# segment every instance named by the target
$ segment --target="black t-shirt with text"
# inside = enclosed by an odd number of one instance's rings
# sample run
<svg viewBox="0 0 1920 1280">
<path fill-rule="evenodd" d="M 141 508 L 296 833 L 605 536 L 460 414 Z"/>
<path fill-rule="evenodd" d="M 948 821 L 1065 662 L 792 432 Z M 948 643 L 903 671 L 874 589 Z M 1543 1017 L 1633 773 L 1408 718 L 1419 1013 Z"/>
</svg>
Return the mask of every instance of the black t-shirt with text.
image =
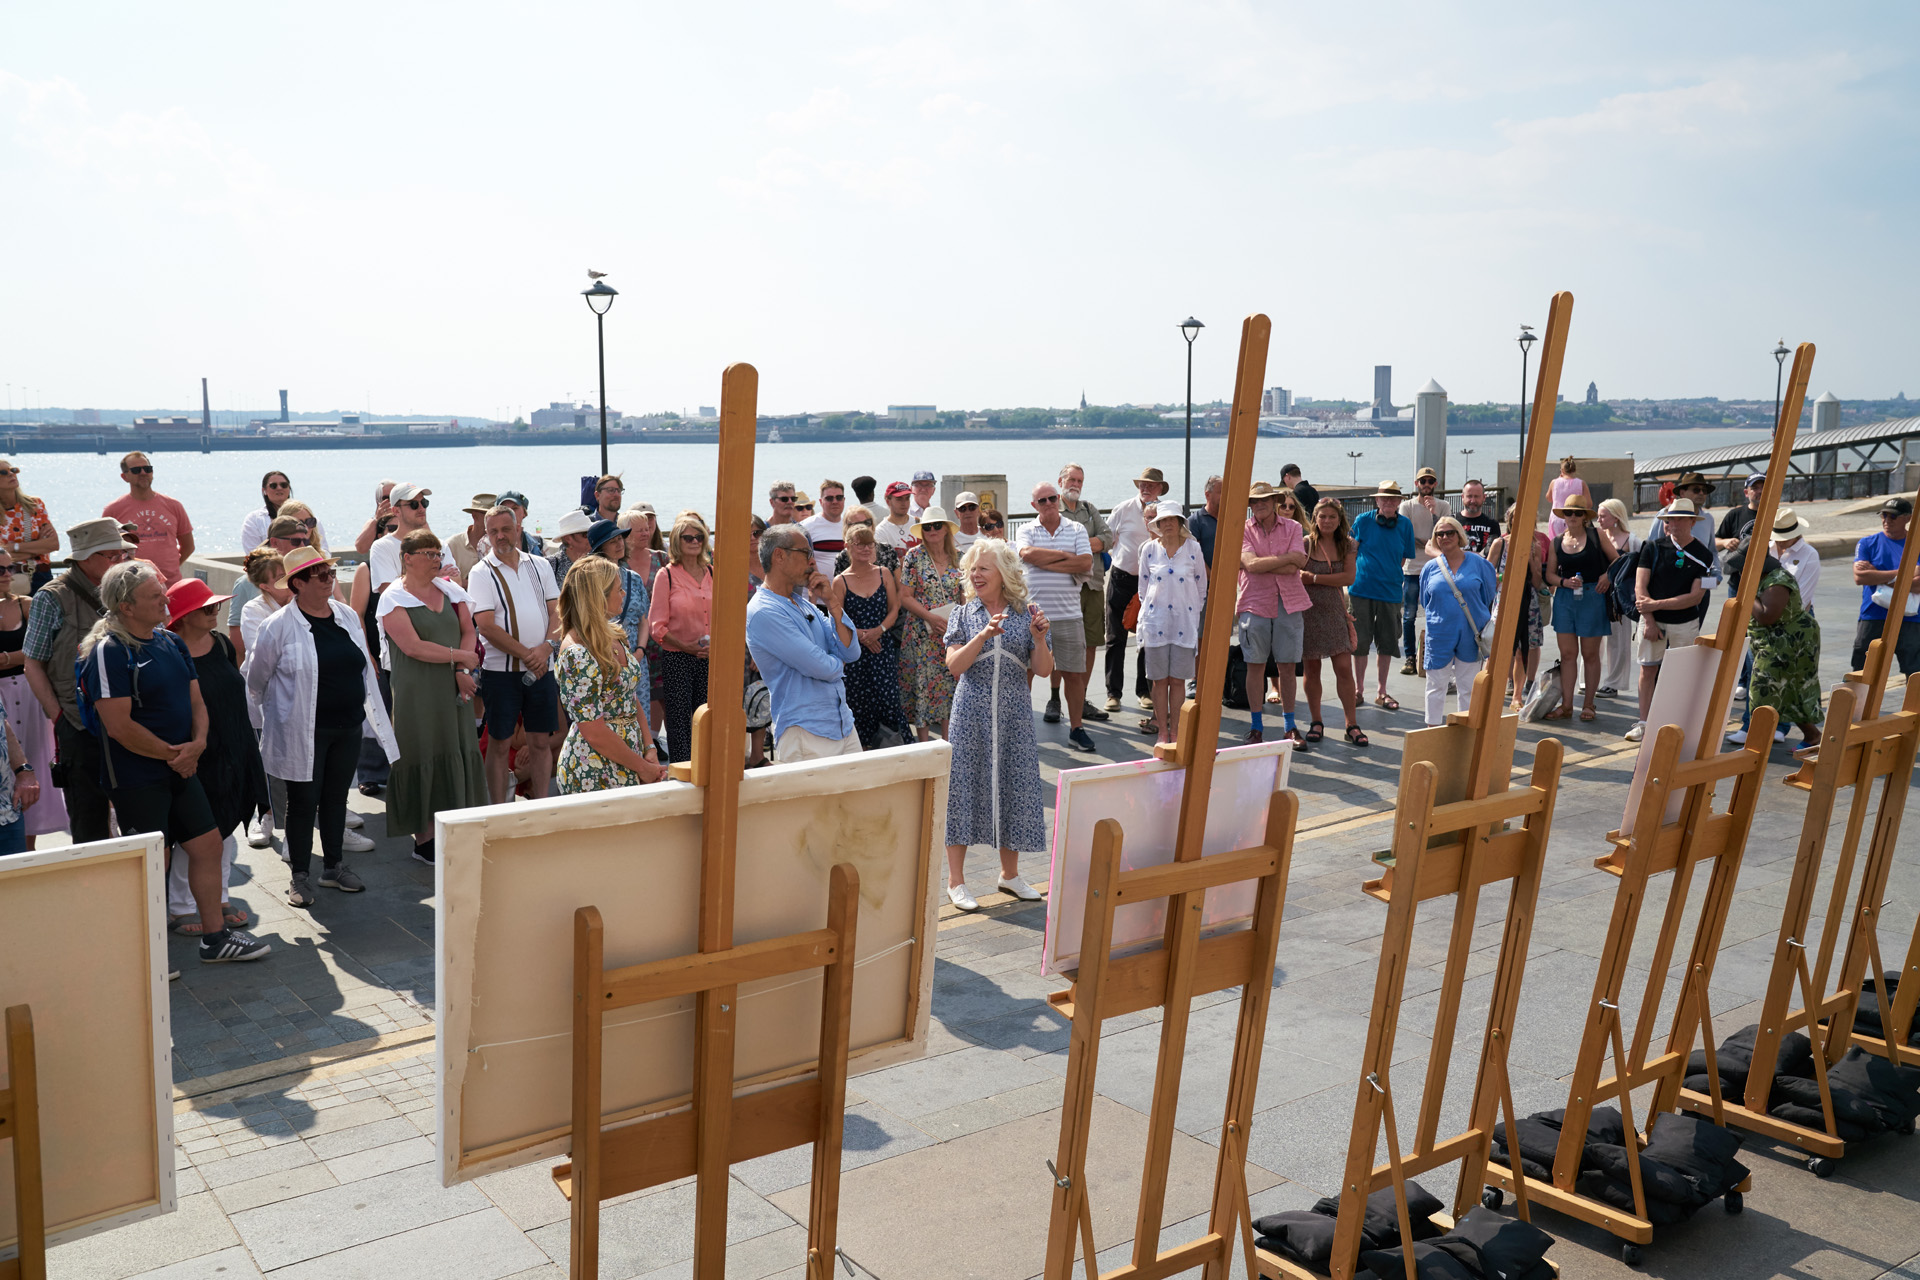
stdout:
<svg viewBox="0 0 1920 1280">
<path fill-rule="evenodd" d="M 1712 566 L 1711 555 L 1696 540 L 1690 539 L 1684 547 L 1668 541 L 1646 544 L 1641 551 L 1637 568 L 1649 570 L 1647 594 L 1654 600 L 1669 599 L 1686 594 L 1703 577 L 1711 576 Z M 1695 620 L 1699 615 L 1697 606 L 1690 605 L 1682 609 L 1655 610 L 1653 617 L 1657 623 L 1683 623 Z"/>
<path fill-rule="evenodd" d="M 1459 515 L 1455 517 L 1465 530 L 1467 550 L 1484 556 L 1490 544 L 1501 536 L 1501 528 L 1498 522 L 1483 512 L 1477 516 Z"/>
</svg>

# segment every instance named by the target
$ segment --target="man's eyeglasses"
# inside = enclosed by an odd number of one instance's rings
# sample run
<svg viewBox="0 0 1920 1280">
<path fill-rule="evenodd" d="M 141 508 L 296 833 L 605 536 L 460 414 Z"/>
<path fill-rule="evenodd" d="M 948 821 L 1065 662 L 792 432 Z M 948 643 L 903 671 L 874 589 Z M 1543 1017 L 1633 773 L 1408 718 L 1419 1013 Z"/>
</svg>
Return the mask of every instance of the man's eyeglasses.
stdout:
<svg viewBox="0 0 1920 1280">
<path fill-rule="evenodd" d="M 150 465 L 145 466 L 132 466 L 127 469 L 130 474 L 144 474 L 149 475 L 153 474 L 154 468 Z"/>
<path fill-rule="evenodd" d="M 1060 498 L 1058 494 L 1038 497 L 1033 500 L 1037 506 L 1056 504 L 1060 502 Z"/>
<path fill-rule="evenodd" d="M 844 502 L 845 498 L 844 493 L 831 493 L 827 494 L 823 494 L 820 500 L 822 503 L 831 504 Z"/>
<path fill-rule="evenodd" d="M 789 495 L 777 495 L 770 500 L 776 504 L 789 505 L 795 502 L 794 496 Z"/>
<path fill-rule="evenodd" d="M 955 509 L 959 512 L 976 511 L 979 509 L 978 504 L 970 504 L 962 504 Z"/>
<path fill-rule="evenodd" d="M 330 567 L 317 567 L 296 575 L 294 581 L 331 582 L 336 579 L 336 571 Z"/>
<path fill-rule="evenodd" d="M 425 498 L 401 501 L 397 505 L 411 508 L 419 510 L 425 510 L 429 508 L 429 500 Z"/>
</svg>

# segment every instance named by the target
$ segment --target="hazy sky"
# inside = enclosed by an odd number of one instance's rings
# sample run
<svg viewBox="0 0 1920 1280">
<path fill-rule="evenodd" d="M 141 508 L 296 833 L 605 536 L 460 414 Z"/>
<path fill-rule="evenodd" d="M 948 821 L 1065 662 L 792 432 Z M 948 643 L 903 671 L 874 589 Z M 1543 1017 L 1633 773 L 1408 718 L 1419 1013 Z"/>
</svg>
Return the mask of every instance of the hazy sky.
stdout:
<svg viewBox="0 0 1920 1280">
<path fill-rule="evenodd" d="M 1775 339 L 1820 344 L 1812 387 L 1852 398 L 1920 392 L 1915 340 L 1916 8 L 1910 4 L 1435 4 L 1027 3 L 278 5 L 12 4 L 0 12 L 0 374 L 17 406 L 198 407 L 198 377 L 211 377 L 216 409 L 266 407 L 287 386 L 297 408 L 495 415 L 594 392 L 593 321 L 578 293 L 591 265 L 623 292 L 607 322 L 609 400 L 627 412 L 714 403 L 728 361 L 759 366 L 762 410 L 1050 405 L 1179 399 L 1185 365 L 1176 323 L 1197 314 L 1196 397 L 1229 394 L 1240 317 L 1263 310 L 1275 321 L 1267 382 L 1321 396 L 1367 397 L 1374 363 L 1395 365 L 1398 402 L 1434 376 L 1461 402 L 1516 396 L 1518 323 L 1541 323 L 1554 289 L 1576 294 L 1565 394 L 1770 396 Z"/>
</svg>

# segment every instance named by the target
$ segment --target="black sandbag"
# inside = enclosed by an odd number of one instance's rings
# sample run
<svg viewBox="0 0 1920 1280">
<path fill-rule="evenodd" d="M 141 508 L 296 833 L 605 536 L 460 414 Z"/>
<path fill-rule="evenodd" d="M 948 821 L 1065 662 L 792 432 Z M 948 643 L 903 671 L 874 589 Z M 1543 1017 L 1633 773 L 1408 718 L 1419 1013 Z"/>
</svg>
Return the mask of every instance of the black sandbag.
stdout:
<svg viewBox="0 0 1920 1280">
<path fill-rule="evenodd" d="M 1483 1206 L 1474 1206 L 1437 1244 L 1448 1246 L 1463 1244 L 1470 1248 L 1474 1256 L 1470 1260 L 1482 1276 L 1525 1278 L 1536 1270 L 1550 1270 L 1543 1267 L 1546 1254 L 1554 1241 L 1548 1233 L 1526 1222 L 1505 1217 Z"/>
<path fill-rule="evenodd" d="M 1738 1100 L 1746 1091 L 1758 1027 L 1757 1023 L 1735 1032 L 1717 1050 L 1715 1063 L 1721 1083 L 1722 1094 Z M 1811 1043 L 1807 1036 L 1793 1031 L 1782 1037 L 1776 1057 L 1774 1077 L 1814 1078 Z M 1688 1059 L 1685 1087 L 1701 1093 L 1710 1093 L 1707 1084 L 1707 1056 L 1704 1050 L 1695 1050 Z"/>
<path fill-rule="evenodd" d="M 1418 1280 L 1486 1280 L 1484 1274 L 1473 1267 L 1444 1239 L 1412 1244 Z M 1360 1255 L 1360 1264 L 1378 1280 L 1404 1280 L 1405 1272 L 1402 1248 L 1397 1247 L 1365 1250 Z"/>
<path fill-rule="evenodd" d="M 1367 1198 L 1362 1227 L 1364 1247 L 1385 1248 L 1401 1244 L 1397 1204 L 1393 1187 L 1389 1185 L 1373 1193 Z M 1442 1229 L 1431 1221 L 1431 1216 L 1444 1210 L 1444 1204 L 1415 1181 L 1405 1183 L 1410 1222 L 1415 1241 L 1430 1239 L 1442 1235 Z M 1338 1213 L 1340 1197 L 1324 1197 L 1313 1206 L 1313 1212 L 1333 1217 Z"/>
<path fill-rule="evenodd" d="M 1336 1224 L 1333 1217 L 1309 1211 L 1295 1210 L 1261 1216 L 1253 1222 L 1256 1246 L 1318 1274 L 1330 1274 Z"/>
<path fill-rule="evenodd" d="M 1659 1116 L 1652 1139 L 1640 1153 L 1640 1170 L 1649 1221 L 1659 1224 L 1679 1222 L 1745 1180 L 1749 1171 L 1734 1157 L 1743 1142 L 1736 1132 L 1713 1125 L 1710 1120 L 1686 1113 L 1669 1113 Z M 1633 1208 L 1632 1189 L 1624 1144 L 1590 1144 L 1586 1150 L 1590 1165 L 1577 1182 L 1577 1189 L 1590 1197 L 1629 1211 Z"/>
<path fill-rule="evenodd" d="M 1844 1089 L 1855 1094 L 1880 1113 L 1887 1128 L 1903 1128 L 1920 1117 L 1920 1069 L 1897 1065 L 1854 1047 L 1828 1073 L 1835 1090 Z"/>
<path fill-rule="evenodd" d="M 1553 1164 L 1565 1119 L 1564 1109 L 1554 1109 L 1523 1118 L 1518 1124 L 1523 1174 L 1543 1181 L 1551 1181 Z M 1619 1145 L 1624 1142 L 1624 1126 L 1618 1111 L 1610 1107 L 1599 1107 L 1591 1111 L 1585 1146 L 1590 1147 L 1597 1143 Z M 1506 1142 L 1506 1128 L 1504 1120 L 1495 1126 L 1492 1144 L 1492 1163 L 1510 1170 L 1511 1161 Z"/>
<path fill-rule="evenodd" d="M 1831 1100 L 1834 1108 L 1836 1136 L 1847 1142 L 1861 1141 L 1884 1131 L 1885 1126 L 1880 1112 L 1867 1101 L 1832 1079 L 1830 1072 Z M 1820 1132 L 1825 1132 L 1826 1123 L 1817 1081 L 1783 1081 L 1768 1112 L 1775 1117 Z"/>
<path fill-rule="evenodd" d="M 1880 1039 L 1885 1038 L 1886 1032 L 1882 1022 L 1878 994 L 1872 977 L 1863 980 L 1861 997 L 1857 1006 L 1853 1027 L 1854 1033 Z M 1898 987 L 1898 972 L 1889 972 L 1882 975 L 1889 1005 L 1893 1003 Z M 1909 1032 L 1909 1044 L 1920 1045 L 1920 1018 L 1916 1018 Z"/>
</svg>

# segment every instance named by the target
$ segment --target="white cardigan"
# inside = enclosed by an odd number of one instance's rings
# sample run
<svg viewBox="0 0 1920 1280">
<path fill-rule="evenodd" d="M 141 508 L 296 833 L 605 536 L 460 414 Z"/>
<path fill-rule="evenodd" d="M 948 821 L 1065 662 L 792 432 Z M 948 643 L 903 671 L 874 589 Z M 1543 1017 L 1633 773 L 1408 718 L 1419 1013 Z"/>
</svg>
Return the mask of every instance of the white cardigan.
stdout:
<svg viewBox="0 0 1920 1280">
<path fill-rule="evenodd" d="M 296 603 L 275 611 L 262 625 L 245 655 L 244 672 L 250 694 L 263 711 L 261 753 L 267 774 L 286 781 L 311 781 L 313 777 L 314 736 L 318 690 L 318 659 L 310 625 Z M 377 673 L 367 653 L 360 620 L 346 604 L 329 601 L 334 619 L 353 639 L 364 659 L 365 715 L 390 762 L 401 755 L 379 691 Z"/>
</svg>

